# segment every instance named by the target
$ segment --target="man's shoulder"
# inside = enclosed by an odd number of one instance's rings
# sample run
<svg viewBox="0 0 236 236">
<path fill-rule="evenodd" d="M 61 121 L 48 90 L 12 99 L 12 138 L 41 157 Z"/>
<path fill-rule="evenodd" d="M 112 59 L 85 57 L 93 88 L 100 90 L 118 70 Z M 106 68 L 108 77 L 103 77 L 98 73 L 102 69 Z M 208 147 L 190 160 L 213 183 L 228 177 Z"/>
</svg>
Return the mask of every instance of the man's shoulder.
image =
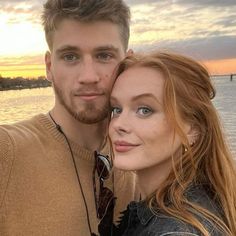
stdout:
<svg viewBox="0 0 236 236">
<path fill-rule="evenodd" d="M 37 122 L 38 116 L 35 116 L 28 120 L 21 121 L 13 124 L 10 124 L 0 125 L 0 155 L 1 163 L 14 159 L 14 156 L 18 149 L 18 153 L 21 152 L 22 148 L 29 147 L 31 143 L 33 143 L 35 139 L 34 140 L 35 133 L 34 129 L 40 129 L 39 127 L 37 128 Z"/>
<path fill-rule="evenodd" d="M 45 115 L 41 114 L 38 114 L 40 115 L 33 116 L 32 118 L 25 120 L 20 121 L 12 124 L 8 124 L 0 125 L 0 139 L 2 139 L 2 137 L 7 137 L 5 136 L 12 137 L 13 137 L 17 135 L 22 135 L 26 132 L 35 129 L 39 129 L 40 119 Z"/>
<path fill-rule="evenodd" d="M 130 171 L 126 171 L 120 170 L 116 168 L 113 169 L 114 174 L 115 182 L 118 188 L 126 189 L 128 188 L 129 190 L 133 189 L 133 190 L 137 188 L 137 182 L 136 178 L 137 178 L 136 174 Z"/>
</svg>

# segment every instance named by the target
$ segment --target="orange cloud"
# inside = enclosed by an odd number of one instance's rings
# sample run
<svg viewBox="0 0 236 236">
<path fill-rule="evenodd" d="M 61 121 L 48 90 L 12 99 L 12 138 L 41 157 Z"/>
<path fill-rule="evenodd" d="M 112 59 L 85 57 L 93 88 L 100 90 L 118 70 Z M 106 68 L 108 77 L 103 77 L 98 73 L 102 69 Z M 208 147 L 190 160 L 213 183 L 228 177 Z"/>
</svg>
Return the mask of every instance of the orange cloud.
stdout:
<svg viewBox="0 0 236 236">
<path fill-rule="evenodd" d="M 208 69 L 210 73 L 215 75 L 218 74 L 236 74 L 236 58 L 232 58 L 234 59 L 215 60 L 205 61 L 203 63 Z"/>
<path fill-rule="evenodd" d="M 24 63 L 20 63 L 19 60 L 13 61 L 11 61 L 11 63 L 2 64 L 2 66 L 0 66 L 0 75 L 3 77 L 15 77 L 19 76 L 26 77 L 32 77 L 45 76 L 45 65 L 42 63 L 37 63 L 33 64 L 32 61 L 33 61 L 31 57 L 30 60 L 27 61 L 31 63 L 30 64 Z M 223 74 L 236 74 L 236 58 L 232 59 L 218 60 L 203 61 L 202 63 L 206 66 L 208 70 L 212 75 Z M 25 63 L 27 57 L 25 57 Z M 37 61 L 37 59 L 33 58 L 33 59 Z"/>
</svg>

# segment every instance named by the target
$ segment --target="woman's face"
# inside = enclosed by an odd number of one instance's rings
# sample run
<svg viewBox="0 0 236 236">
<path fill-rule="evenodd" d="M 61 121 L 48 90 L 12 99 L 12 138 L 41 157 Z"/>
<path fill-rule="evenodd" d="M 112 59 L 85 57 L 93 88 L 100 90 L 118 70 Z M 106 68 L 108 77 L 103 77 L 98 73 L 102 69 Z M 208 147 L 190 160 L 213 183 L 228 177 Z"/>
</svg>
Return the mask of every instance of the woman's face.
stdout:
<svg viewBox="0 0 236 236">
<path fill-rule="evenodd" d="M 133 67 L 123 72 L 116 80 L 111 96 L 112 115 L 109 130 L 109 134 L 111 139 L 114 152 L 114 164 L 117 168 L 125 170 L 142 170 L 148 168 L 161 169 L 165 168 L 167 172 L 171 166 L 171 158 L 172 154 L 177 152 L 180 148 L 181 143 L 178 135 L 174 135 L 173 129 L 168 122 L 163 109 L 163 93 L 164 79 L 163 75 L 154 69 L 145 67 Z M 188 124 L 183 124 L 183 128 L 187 133 L 190 128 Z"/>
</svg>

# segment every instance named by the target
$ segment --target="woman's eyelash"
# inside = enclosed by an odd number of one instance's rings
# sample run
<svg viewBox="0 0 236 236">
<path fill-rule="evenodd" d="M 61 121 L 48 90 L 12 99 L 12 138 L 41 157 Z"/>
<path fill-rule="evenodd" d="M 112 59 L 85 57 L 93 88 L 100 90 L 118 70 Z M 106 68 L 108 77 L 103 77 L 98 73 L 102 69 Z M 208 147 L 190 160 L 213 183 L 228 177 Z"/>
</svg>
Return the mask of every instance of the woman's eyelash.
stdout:
<svg viewBox="0 0 236 236">
<path fill-rule="evenodd" d="M 137 111 L 138 114 L 146 116 L 152 114 L 153 113 L 153 109 L 150 109 L 152 108 L 145 106 L 141 106 L 143 107 L 139 107 Z"/>
</svg>

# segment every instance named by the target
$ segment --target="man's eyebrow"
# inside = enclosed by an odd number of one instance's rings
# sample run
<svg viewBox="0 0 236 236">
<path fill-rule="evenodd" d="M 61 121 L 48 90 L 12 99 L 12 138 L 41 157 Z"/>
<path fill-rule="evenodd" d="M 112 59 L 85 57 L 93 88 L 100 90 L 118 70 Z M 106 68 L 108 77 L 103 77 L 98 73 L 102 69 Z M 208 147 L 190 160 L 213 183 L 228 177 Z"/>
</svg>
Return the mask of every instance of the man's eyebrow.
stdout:
<svg viewBox="0 0 236 236">
<path fill-rule="evenodd" d="M 62 46 L 63 47 L 57 49 L 56 52 L 58 54 L 59 54 L 70 51 L 75 51 L 79 52 L 82 50 L 79 47 L 70 45 L 66 45 Z M 99 46 L 93 49 L 93 50 L 98 52 L 103 51 L 113 51 L 117 53 L 119 50 L 118 48 L 112 45 L 102 45 L 104 46 Z"/>
<path fill-rule="evenodd" d="M 56 52 L 58 54 L 59 54 L 69 51 L 80 51 L 80 49 L 78 47 L 69 45 L 66 45 L 62 47 L 57 49 Z"/>
<path fill-rule="evenodd" d="M 114 45 L 103 45 L 105 46 L 100 46 L 95 48 L 94 50 L 97 51 L 112 51 L 117 52 L 120 50 L 118 48 L 113 46 Z"/>
</svg>

